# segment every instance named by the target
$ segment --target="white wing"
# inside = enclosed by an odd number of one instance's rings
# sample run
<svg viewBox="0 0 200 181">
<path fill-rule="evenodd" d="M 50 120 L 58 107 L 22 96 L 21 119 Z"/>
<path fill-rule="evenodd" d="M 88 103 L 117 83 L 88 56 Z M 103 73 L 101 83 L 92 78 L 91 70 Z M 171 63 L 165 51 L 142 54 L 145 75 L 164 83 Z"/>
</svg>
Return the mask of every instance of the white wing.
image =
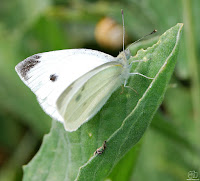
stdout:
<svg viewBox="0 0 200 181">
<path fill-rule="evenodd" d="M 25 84 L 34 92 L 43 110 L 53 118 L 59 121 L 63 122 L 63 119 L 60 115 L 56 109 L 56 101 L 63 91 L 77 79 L 93 69 L 106 63 L 114 60 L 114 57 L 104 53 L 98 51 L 86 49 L 70 49 L 68 50 L 63 50 L 41 53 L 32 56 L 28 58 L 21 62 L 15 67 L 16 71 Z"/>
<path fill-rule="evenodd" d="M 121 75 L 123 67 L 119 62 L 114 61 L 109 63 L 104 64 L 89 72 L 75 81 L 73 85 L 69 86 L 61 95 L 58 99 L 57 104 L 57 108 L 64 120 L 64 126 L 67 131 L 74 131 L 78 129 L 82 124 L 86 122 L 98 112 L 108 99 L 113 92 L 122 84 L 122 80 Z"/>
</svg>

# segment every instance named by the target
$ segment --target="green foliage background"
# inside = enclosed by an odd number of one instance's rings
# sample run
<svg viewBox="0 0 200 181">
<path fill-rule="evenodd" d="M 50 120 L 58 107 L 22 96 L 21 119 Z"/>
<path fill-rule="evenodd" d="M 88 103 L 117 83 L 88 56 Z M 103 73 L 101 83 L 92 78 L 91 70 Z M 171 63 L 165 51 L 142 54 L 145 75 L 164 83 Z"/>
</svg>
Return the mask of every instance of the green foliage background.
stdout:
<svg viewBox="0 0 200 181">
<path fill-rule="evenodd" d="M 111 17 L 121 25 L 121 17 L 120 10 L 124 8 L 125 16 L 125 25 L 128 36 L 128 41 L 131 42 L 150 32 L 154 29 L 157 29 L 160 35 L 171 27 L 180 22 L 184 22 L 184 29 L 179 53 L 177 66 L 171 81 L 171 87 L 168 88 L 164 101 L 160 109 L 156 114 L 149 128 L 138 144 L 124 157 L 113 171 L 110 176 L 113 180 L 162 180 L 166 181 L 171 180 L 184 180 L 188 178 L 188 171 L 194 170 L 200 172 L 199 140 L 200 136 L 200 83 L 199 78 L 200 37 L 198 33 L 200 30 L 200 25 L 198 22 L 200 4 L 199 0 L 166 0 L 161 3 L 157 0 L 148 0 L 138 1 L 134 0 L 116 1 L 94 1 L 90 0 L 86 1 L 80 0 L 72 1 L 54 0 L 9 0 L 11 1 L 2 0 L 0 8 L 0 180 L 10 181 L 22 179 L 22 165 L 27 164 L 39 149 L 44 134 L 48 133 L 51 126 L 51 120 L 40 108 L 33 93 L 21 82 L 14 69 L 15 65 L 27 57 L 35 53 L 60 49 L 75 48 L 87 48 L 96 49 L 117 56 L 120 49 L 110 50 L 97 44 L 94 37 L 94 30 L 97 23 L 103 17 Z M 138 43 L 138 49 L 145 45 Z M 119 167 L 120 163 L 123 167 Z"/>
</svg>

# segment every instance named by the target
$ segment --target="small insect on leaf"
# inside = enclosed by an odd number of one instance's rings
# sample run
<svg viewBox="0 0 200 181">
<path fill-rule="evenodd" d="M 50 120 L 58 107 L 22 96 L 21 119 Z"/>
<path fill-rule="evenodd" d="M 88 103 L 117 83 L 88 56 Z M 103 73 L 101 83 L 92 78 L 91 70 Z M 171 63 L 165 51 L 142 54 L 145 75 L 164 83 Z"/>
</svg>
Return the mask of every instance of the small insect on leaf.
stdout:
<svg viewBox="0 0 200 181">
<path fill-rule="evenodd" d="M 98 155 L 96 154 L 101 155 L 103 153 L 106 148 L 106 141 L 104 141 L 103 145 L 94 152 L 94 155 Z"/>
</svg>

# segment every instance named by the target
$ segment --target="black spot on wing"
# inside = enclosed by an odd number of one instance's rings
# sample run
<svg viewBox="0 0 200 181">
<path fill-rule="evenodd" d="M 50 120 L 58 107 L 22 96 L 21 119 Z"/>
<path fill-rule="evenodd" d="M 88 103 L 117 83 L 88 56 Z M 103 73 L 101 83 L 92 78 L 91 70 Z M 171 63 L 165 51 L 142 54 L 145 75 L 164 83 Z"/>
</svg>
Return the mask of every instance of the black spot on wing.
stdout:
<svg viewBox="0 0 200 181">
<path fill-rule="evenodd" d="M 29 79 L 28 78 L 27 73 L 28 75 L 28 73 L 36 64 L 40 63 L 39 58 L 40 60 L 41 56 L 36 54 L 36 55 L 31 56 L 27 58 L 23 61 L 17 65 L 16 69 L 25 80 Z"/>
<path fill-rule="evenodd" d="M 51 74 L 50 76 L 50 80 L 53 82 L 56 81 L 58 76 L 55 74 Z"/>
<path fill-rule="evenodd" d="M 36 59 L 40 59 L 42 57 L 40 55 L 36 54 L 32 56 L 32 57 Z"/>
</svg>

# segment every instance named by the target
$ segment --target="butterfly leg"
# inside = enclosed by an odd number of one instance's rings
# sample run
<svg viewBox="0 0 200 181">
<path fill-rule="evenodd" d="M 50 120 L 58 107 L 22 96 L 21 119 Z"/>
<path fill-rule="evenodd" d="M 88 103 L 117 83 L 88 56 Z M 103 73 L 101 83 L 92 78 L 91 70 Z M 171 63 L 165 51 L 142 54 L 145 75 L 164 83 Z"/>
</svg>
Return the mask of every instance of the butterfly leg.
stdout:
<svg viewBox="0 0 200 181">
<path fill-rule="evenodd" d="M 122 87 L 122 92 L 121 90 L 120 94 L 123 94 L 124 90 L 124 86 L 120 86 Z"/>
<path fill-rule="evenodd" d="M 138 92 L 134 89 L 132 87 L 125 85 L 127 84 L 127 80 L 125 80 L 124 85 L 125 88 L 129 88 L 134 91 L 134 92 L 138 94 Z"/>
<path fill-rule="evenodd" d="M 150 77 L 149 77 L 142 74 L 135 72 L 137 73 L 128 73 L 132 76 L 133 75 L 139 75 L 148 79 L 155 79 Z"/>
<path fill-rule="evenodd" d="M 145 62 L 151 60 L 151 57 L 150 59 L 146 59 L 138 60 L 134 60 L 129 64 L 132 65 L 133 63 L 140 62 Z"/>
</svg>

